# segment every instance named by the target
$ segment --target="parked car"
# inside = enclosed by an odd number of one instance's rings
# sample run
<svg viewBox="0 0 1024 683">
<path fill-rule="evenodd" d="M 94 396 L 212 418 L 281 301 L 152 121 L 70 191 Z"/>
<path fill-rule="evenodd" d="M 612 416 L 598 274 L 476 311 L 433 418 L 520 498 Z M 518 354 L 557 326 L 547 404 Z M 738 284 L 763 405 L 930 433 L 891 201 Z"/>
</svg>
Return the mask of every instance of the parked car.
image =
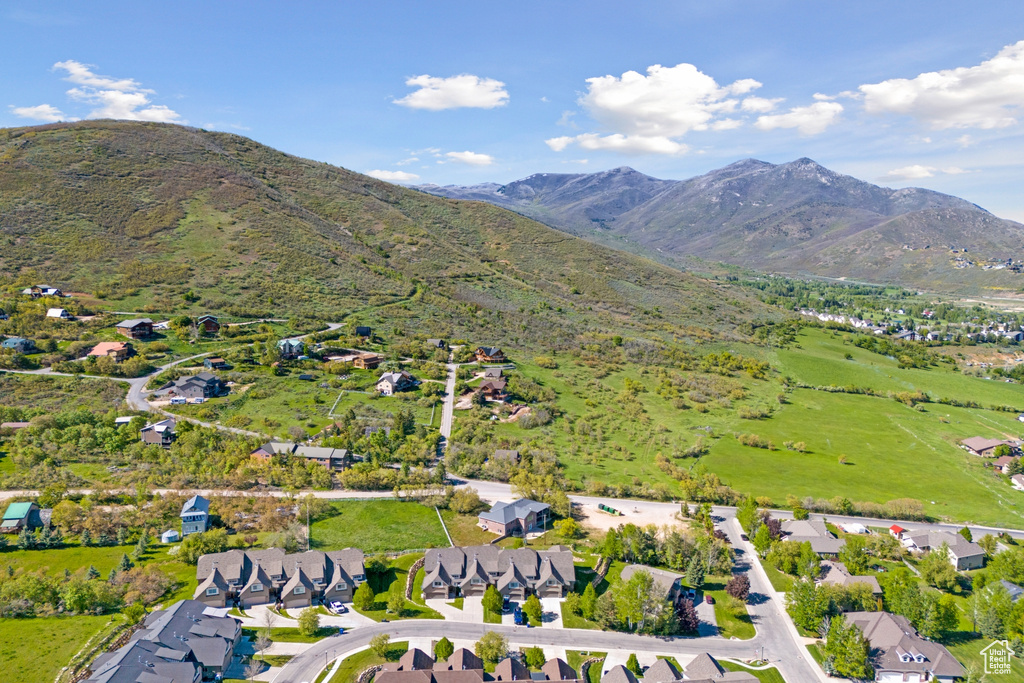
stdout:
<svg viewBox="0 0 1024 683">
<path fill-rule="evenodd" d="M 503 600 L 502 611 L 504 613 L 508 613 L 511 609 L 511 605 L 509 596 L 505 596 Z"/>
<path fill-rule="evenodd" d="M 170 399 L 170 404 L 175 405 L 181 405 L 187 403 L 187 399 L 182 397 L 179 397 Z"/>
<path fill-rule="evenodd" d="M 743 533 L 741 533 L 741 538 L 743 541 L 747 541 L 749 540 L 747 534 Z"/>
<path fill-rule="evenodd" d="M 686 594 L 686 596 L 692 603 L 696 598 L 696 591 L 693 589 L 689 589 Z"/>
<path fill-rule="evenodd" d="M 342 614 L 347 613 L 347 609 L 344 604 L 338 601 L 332 601 L 330 605 L 331 610 L 338 614 Z"/>
<path fill-rule="evenodd" d="M 708 604 L 714 604 L 714 600 L 713 596 L 709 595 L 705 595 L 705 602 Z"/>
<path fill-rule="evenodd" d="M 514 623 L 517 625 L 526 625 L 527 621 L 526 617 L 521 608 L 517 606 L 514 611 Z"/>
</svg>

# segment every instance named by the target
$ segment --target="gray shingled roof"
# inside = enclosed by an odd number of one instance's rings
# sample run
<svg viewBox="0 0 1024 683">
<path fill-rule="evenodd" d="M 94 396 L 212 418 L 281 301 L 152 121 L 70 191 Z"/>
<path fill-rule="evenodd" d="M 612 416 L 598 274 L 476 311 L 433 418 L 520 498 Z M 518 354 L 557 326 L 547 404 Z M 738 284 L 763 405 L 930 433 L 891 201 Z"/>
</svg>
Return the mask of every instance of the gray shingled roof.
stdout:
<svg viewBox="0 0 1024 683">
<path fill-rule="evenodd" d="M 921 638 L 905 617 L 884 612 L 853 612 L 846 615 L 848 622 L 858 626 L 870 644 L 872 664 L 876 671 L 886 671 L 912 673 L 930 672 L 933 676 L 960 677 L 965 674 L 964 669 L 943 645 Z M 905 655 L 910 655 L 910 661 L 902 661 Z M 923 661 L 916 661 L 919 656 Z"/>
</svg>

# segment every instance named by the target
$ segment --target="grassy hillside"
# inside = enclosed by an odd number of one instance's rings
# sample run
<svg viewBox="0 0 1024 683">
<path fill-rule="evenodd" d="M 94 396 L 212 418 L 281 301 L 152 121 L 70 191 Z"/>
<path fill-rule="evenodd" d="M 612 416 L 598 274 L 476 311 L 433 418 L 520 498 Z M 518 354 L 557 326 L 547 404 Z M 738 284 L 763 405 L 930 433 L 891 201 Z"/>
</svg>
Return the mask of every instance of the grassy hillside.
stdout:
<svg viewBox="0 0 1024 683">
<path fill-rule="evenodd" d="M 273 315 L 335 319 L 355 313 L 369 321 L 398 326 L 412 324 L 434 334 L 489 339 L 505 343 L 567 340 L 588 329 L 627 329 L 670 335 L 729 334 L 738 323 L 766 312 L 745 295 L 626 254 L 593 245 L 489 204 L 446 200 L 391 185 L 332 166 L 292 157 L 239 136 L 161 124 L 90 121 L 0 131 L 0 281 L 10 289 L 38 281 L 97 296 L 102 307 L 163 314 L 205 311 L 244 316 Z"/>
</svg>

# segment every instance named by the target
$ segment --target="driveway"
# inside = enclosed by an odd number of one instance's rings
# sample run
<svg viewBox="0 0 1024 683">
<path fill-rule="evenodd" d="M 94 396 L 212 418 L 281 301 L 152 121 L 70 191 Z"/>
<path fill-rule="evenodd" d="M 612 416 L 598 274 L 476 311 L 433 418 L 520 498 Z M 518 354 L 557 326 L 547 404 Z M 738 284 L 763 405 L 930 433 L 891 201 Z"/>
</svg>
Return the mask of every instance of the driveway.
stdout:
<svg viewBox="0 0 1024 683">
<path fill-rule="evenodd" d="M 425 601 L 427 606 L 433 609 L 442 615 L 446 621 L 482 624 L 484 622 L 483 615 L 482 597 L 464 597 L 463 610 L 450 605 L 447 599 L 429 599 Z"/>
<path fill-rule="evenodd" d="M 713 604 L 708 604 L 702 599 L 695 607 L 695 611 L 700 621 L 698 628 L 698 633 L 701 637 L 718 635 L 717 620 Z"/>
<path fill-rule="evenodd" d="M 543 611 L 542 618 L 542 626 L 545 628 L 563 628 L 561 605 L 565 598 L 541 598 L 541 603 Z"/>
</svg>

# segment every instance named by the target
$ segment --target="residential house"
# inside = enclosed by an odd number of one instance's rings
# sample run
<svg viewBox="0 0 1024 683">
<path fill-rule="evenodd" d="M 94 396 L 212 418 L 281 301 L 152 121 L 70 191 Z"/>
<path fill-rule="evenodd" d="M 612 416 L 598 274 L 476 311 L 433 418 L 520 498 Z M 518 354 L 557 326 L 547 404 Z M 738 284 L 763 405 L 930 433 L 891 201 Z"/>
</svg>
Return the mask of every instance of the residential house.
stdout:
<svg viewBox="0 0 1024 683">
<path fill-rule="evenodd" d="M 383 356 L 373 353 L 360 353 L 353 357 L 352 363 L 355 368 L 366 369 L 376 369 L 384 360 Z"/>
<path fill-rule="evenodd" d="M 63 297 L 63 292 L 58 288 L 52 287 L 48 285 L 35 285 L 22 290 L 22 294 L 37 298 L 44 296 Z"/>
<path fill-rule="evenodd" d="M 425 577 L 422 586 L 422 597 L 427 598 L 449 598 L 459 596 L 481 596 L 489 585 L 495 586 L 499 594 L 521 602 L 529 594 L 536 594 L 540 597 L 562 597 L 573 590 L 575 583 L 575 570 L 572 550 L 563 546 L 555 546 L 539 552 L 528 548 L 506 549 L 492 545 L 427 549 L 424 562 Z"/>
<path fill-rule="evenodd" d="M 818 578 L 818 583 L 845 586 L 856 584 L 865 584 L 869 586 L 876 597 L 881 597 L 882 592 L 877 580 L 874 576 L 868 576 L 852 575 L 843 562 L 825 560 L 821 562 L 821 572 Z"/>
<path fill-rule="evenodd" d="M 176 422 L 172 417 L 164 420 L 144 426 L 140 431 L 140 436 L 143 443 L 161 446 L 169 449 L 176 436 L 175 432 Z"/>
<path fill-rule="evenodd" d="M 492 362 L 503 363 L 506 361 L 506 357 L 500 348 L 496 347 L 478 347 L 475 351 L 476 360 L 479 362 Z"/>
<path fill-rule="evenodd" d="M 914 341 L 919 339 L 921 337 L 915 331 L 911 330 L 906 330 L 893 335 L 893 339 L 899 341 Z"/>
<path fill-rule="evenodd" d="M 637 564 L 631 564 L 622 569 L 620 576 L 623 582 L 628 582 L 638 571 L 646 571 L 652 578 L 654 587 L 660 600 L 666 600 L 677 606 L 684 594 L 682 585 L 683 575 L 668 571 Z"/>
<path fill-rule="evenodd" d="M 870 661 L 875 673 L 874 681 L 934 681 L 942 683 L 951 683 L 966 674 L 965 670 L 944 646 L 921 637 L 905 617 L 884 612 L 853 612 L 846 615 L 848 623 L 854 624 L 860 629 L 870 645 Z"/>
<path fill-rule="evenodd" d="M 1010 597 L 1012 603 L 1015 603 L 1023 597 L 1024 597 L 1024 588 L 1021 587 L 1004 579 L 1002 579 L 995 583 L 1002 586 L 1006 591 Z"/>
<path fill-rule="evenodd" d="M 287 608 L 301 608 L 322 602 L 351 601 L 355 588 L 366 580 L 363 551 L 351 548 L 327 552 L 317 551 L 289 554 L 277 547 L 264 550 L 234 550 L 201 556 L 197 564 L 197 587 L 194 598 L 210 605 L 224 606 L 237 604 L 243 608 L 264 604 L 280 604 Z"/>
<path fill-rule="evenodd" d="M 202 333 L 206 333 L 215 334 L 219 332 L 221 325 L 217 317 L 209 314 L 205 314 L 198 317 L 195 324 L 198 331 Z"/>
<path fill-rule="evenodd" d="M 422 650 L 414 648 L 405 652 L 397 662 L 384 664 L 381 670 L 374 677 L 374 683 L 481 683 L 486 680 L 501 683 L 516 681 L 561 681 L 581 683 L 574 669 L 560 659 L 549 660 L 541 667 L 541 671 L 533 674 L 518 658 L 510 656 L 499 662 L 492 673 L 485 673 L 483 661 L 472 652 L 464 648 L 457 649 L 447 660 L 435 660 Z"/>
<path fill-rule="evenodd" d="M 34 531 L 45 526 L 49 526 L 52 509 L 47 508 L 41 509 L 35 502 L 16 502 L 8 505 L 3 515 L 2 523 L 0 523 L 0 533 L 19 533 L 24 529 Z"/>
<path fill-rule="evenodd" d="M 239 620 L 226 616 L 226 610 L 212 609 L 201 602 L 193 600 L 180 600 L 166 609 L 148 614 L 137 631 L 133 633 L 126 644 L 114 651 L 101 654 L 89 667 L 89 676 L 84 683 L 197 683 L 203 680 L 222 677 L 232 660 L 236 646 L 241 640 L 242 632 Z"/>
<path fill-rule="evenodd" d="M 0 309 L 0 321 L 5 321 L 9 319 L 9 315 L 3 310 L 5 309 Z"/>
<path fill-rule="evenodd" d="M 619 664 L 614 666 L 607 671 L 604 671 L 599 683 L 639 683 L 634 674 L 623 665 Z"/>
<path fill-rule="evenodd" d="M 575 670 L 565 661 L 559 658 L 547 660 L 541 668 L 541 673 L 546 681 L 561 681 L 569 683 L 584 683 Z"/>
<path fill-rule="evenodd" d="M 403 370 L 399 372 L 386 372 L 379 378 L 375 385 L 375 389 L 383 396 L 391 396 L 398 392 L 404 391 L 415 387 L 416 381 L 414 377 L 408 372 Z"/>
<path fill-rule="evenodd" d="M 493 680 L 500 683 L 504 683 L 512 681 L 532 681 L 531 675 L 529 670 L 519 659 L 508 657 L 498 663 L 492 675 Z"/>
<path fill-rule="evenodd" d="M 436 348 L 443 349 L 447 349 L 447 342 L 442 339 L 433 338 L 435 339 L 428 339 L 426 343 L 429 346 Z"/>
<path fill-rule="evenodd" d="M 496 502 L 489 511 L 481 512 L 478 516 L 479 526 L 488 531 L 504 536 L 520 536 L 526 533 L 546 528 L 550 509 L 550 505 L 526 499 L 519 499 L 510 503 Z"/>
<path fill-rule="evenodd" d="M 305 348 L 304 342 L 300 339 L 282 339 L 277 342 L 277 347 L 280 352 L 280 358 L 283 360 L 292 360 L 297 359 L 304 354 Z"/>
<path fill-rule="evenodd" d="M 0 342 L 0 348 L 13 350 L 15 353 L 26 354 L 36 352 L 35 343 L 31 340 L 19 337 L 10 337 Z"/>
<path fill-rule="evenodd" d="M 195 533 L 201 533 L 207 531 L 209 527 L 209 509 L 210 501 L 199 495 L 194 495 L 186 501 L 179 515 L 182 521 L 182 529 L 181 533 L 182 537 Z"/>
<path fill-rule="evenodd" d="M 227 370 L 231 367 L 223 358 L 217 357 L 208 358 L 204 359 L 204 367 L 209 370 Z"/>
<path fill-rule="evenodd" d="M 704 683 L 711 683 L 717 681 L 732 683 L 757 683 L 758 678 L 747 672 L 734 672 L 726 670 L 713 656 L 705 652 L 694 658 L 683 670 L 683 680 Z M 644 683 L 651 683 L 644 675 Z"/>
<path fill-rule="evenodd" d="M 958 533 L 922 530 L 917 532 L 911 531 L 903 531 L 901 540 L 905 548 L 913 552 L 922 553 L 932 550 L 937 550 L 945 544 L 948 548 L 950 563 L 959 571 L 979 568 L 984 565 L 985 552 L 978 544 L 968 541 Z"/>
<path fill-rule="evenodd" d="M 352 457 L 348 449 L 297 445 L 292 442 L 267 442 L 250 453 L 250 457 L 254 458 L 262 462 L 267 462 L 276 455 L 285 461 L 292 457 L 297 457 L 316 462 L 330 470 L 343 470 L 350 464 Z"/>
<path fill-rule="evenodd" d="M 825 522 L 816 520 L 787 520 L 782 524 L 783 540 L 800 543 L 805 542 L 810 542 L 812 550 L 822 557 L 835 557 L 845 545 L 845 540 L 836 538 L 827 528 Z"/>
<path fill-rule="evenodd" d="M 979 437 L 971 437 L 961 441 L 961 445 L 971 454 L 981 457 L 994 457 L 996 448 L 1006 445 L 1014 448 L 1015 444 L 1009 441 Z"/>
<path fill-rule="evenodd" d="M 1019 490 L 1024 491 L 1024 474 L 1017 474 L 1011 476 L 1011 484 L 1015 489 Z"/>
<path fill-rule="evenodd" d="M 8 422 L 4 422 L 0 423 L 0 433 L 6 434 L 12 434 L 16 431 L 31 426 L 31 423 L 26 421 L 12 421 Z"/>
<path fill-rule="evenodd" d="M 672 662 L 667 659 L 660 658 L 643 672 L 644 683 L 670 683 L 681 680 L 683 675 Z"/>
<path fill-rule="evenodd" d="M 993 463 L 993 467 L 1000 472 L 1004 474 L 1009 474 L 1011 466 L 1019 459 L 1017 457 L 1009 455 L 1004 455 L 996 459 Z"/>
<path fill-rule="evenodd" d="M 520 454 L 518 450 L 510 449 L 497 449 L 491 457 L 491 460 L 497 460 L 506 461 L 512 464 L 517 464 L 520 460 Z"/>
<path fill-rule="evenodd" d="M 228 388 L 222 380 L 211 373 L 205 371 L 194 375 L 183 376 L 174 381 L 168 389 L 166 393 L 188 399 L 201 398 L 205 399 L 220 396 L 228 393 Z"/>
<path fill-rule="evenodd" d="M 478 390 L 486 401 L 503 402 L 509 397 L 506 391 L 507 381 L 503 378 L 492 380 L 486 380 L 481 383 Z"/>
<path fill-rule="evenodd" d="M 132 356 L 135 352 L 130 342 L 99 342 L 88 354 L 88 356 L 97 358 L 104 357 L 112 358 L 115 362 L 121 362 Z"/>
<path fill-rule="evenodd" d="M 372 328 L 367 326 L 357 326 L 355 329 L 356 336 L 362 337 L 369 338 L 373 336 Z"/>
<path fill-rule="evenodd" d="M 47 318 L 66 320 L 72 320 L 73 316 L 64 308 L 49 308 L 46 315 Z"/>
<path fill-rule="evenodd" d="M 133 319 L 122 321 L 116 325 L 116 331 L 123 336 L 133 339 L 144 339 L 153 335 L 154 331 L 154 325 L 152 320 L 147 318 L 141 319 Z"/>
<path fill-rule="evenodd" d="M 484 379 L 487 380 L 501 379 L 503 376 L 503 368 L 486 368 L 484 371 Z"/>
</svg>

